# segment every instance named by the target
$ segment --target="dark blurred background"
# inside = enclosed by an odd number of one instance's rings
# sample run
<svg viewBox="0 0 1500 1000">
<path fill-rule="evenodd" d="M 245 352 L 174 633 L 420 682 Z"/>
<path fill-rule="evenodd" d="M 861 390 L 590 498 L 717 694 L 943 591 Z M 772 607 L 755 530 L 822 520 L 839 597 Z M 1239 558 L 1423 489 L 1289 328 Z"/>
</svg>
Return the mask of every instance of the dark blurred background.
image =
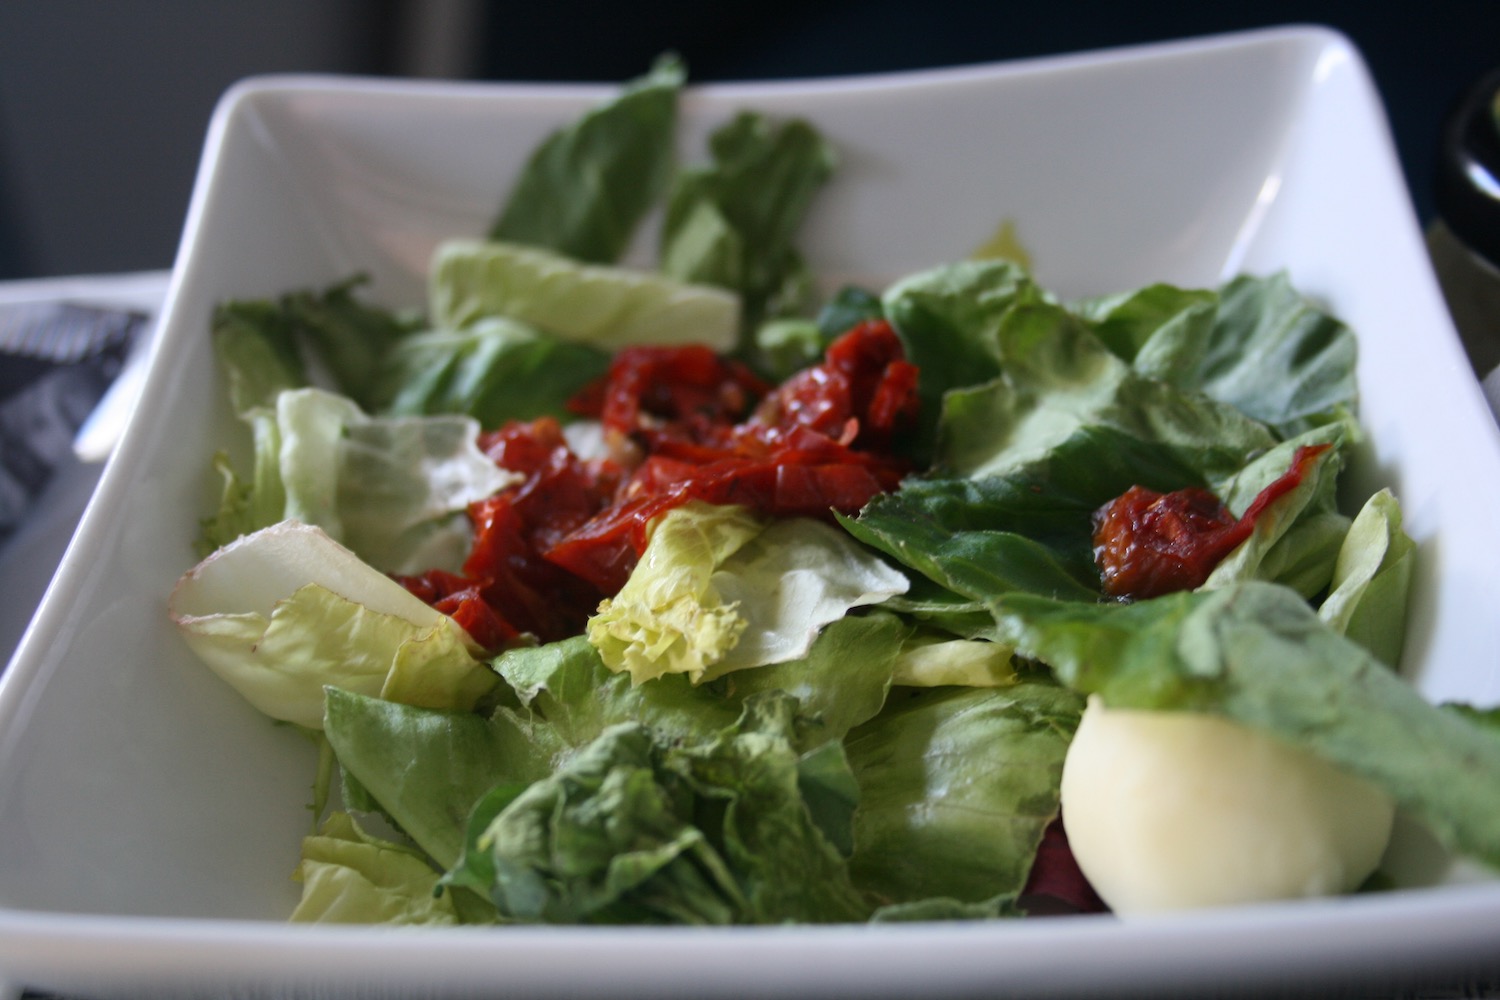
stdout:
<svg viewBox="0 0 1500 1000">
<path fill-rule="evenodd" d="M 1451 0 L 1382 4 L 1359 0 L 1260 0 L 1231 6 L 1195 0 L 1134 4 L 1103 0 L 1014 3 L 967 0 L 666 0 L 629 4 L 611 0 L 543 0 L 531 3 L 429 0 L 0 0 L 0 279 L 165 268 L 172 262 L 209 116 L 218 97 L 235 79 L 259 73 L 299 71 L 474 79 L 620 81 L 638 74 L 664 49 L 682 53 L 695 81 L 801 77 L 967 64 L 1293 23 L 1327 24 L 1347 34 L 1363 52 L 1383 96 L 1419 216 L 1425 223 L 1432 214 L 1432 162 L 1443 113 L 1465 87 L 1500 61 L 1500 0 Z"/>
</svg>

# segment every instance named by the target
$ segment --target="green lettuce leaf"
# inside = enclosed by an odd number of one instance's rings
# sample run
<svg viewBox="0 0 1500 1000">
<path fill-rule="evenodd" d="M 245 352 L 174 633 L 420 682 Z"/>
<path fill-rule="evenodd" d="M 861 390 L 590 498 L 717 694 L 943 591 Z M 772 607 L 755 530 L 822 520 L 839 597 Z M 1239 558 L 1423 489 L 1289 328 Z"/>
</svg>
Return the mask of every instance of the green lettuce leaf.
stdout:
<svg viewBox="0 0 1500 1000">
<path fill-rule="evenodd" d="M 352 293 L 363 281 L 357 278 L 333 286 L 321 292 L 303 291 L 284 296 L 280 302 L 281 309 L 302 343 L 316 356 L 340 393 L 354 399 L 367 410 L 377 409 L 374 395 L 386 354 L 418 328 L 415 321 L 362 301 Z"/>
<path fill-rule="evenodd" d="M 308 382 L 307 370 L 301 355 L 296 327 L 277 302 L 256 300 L 226 302 L 215 307 L 211 327 L 216 359 L 226 378 L 230 402 L 236 413 L 243 416 L 257 409 L 274 407 L 275 398 L 282 390 L 305 386 Z"/>
<path fill-rule="evenodd" d="M 1090 322 L 1094 335 L 1140 375 L 1165 381 L 1182 388 L 1192 388 L 1218 314 L 1219 294 L 1210 290 L 1186 290 L 1163 284 L 1154 284 L 1137 290 L 1073 304 L 1071 308 Z"/>
<path fill-rule="evenodd" d="M 1357 399 L 1355 372 L 1357 345 L 1352 330 L 1312 305 L 1292 287 L 1285 273 L 1265 278 L 1241 276 L 1222 287 L 1218 318 L 1194 381 L 1205 393 L 1275 427 L 1281 435 L 1288 437 L 1353 412 Z"/>
<path fill-rule="evenodd" d="M 890 286 L 881 297 L 882 310 L 902 340 L 908 360 L 919 366 L 922 431 L 919 438 L 929 440 L 935 431 L 945 393 L 951 389 L 983 383 L 1000 375 L 1002 356 L 997 328 L 1012 306 L 1022 302 L 1045 301 L 1046 295 L 1021 267 L 1007 261 L 989 260 L 950 264 L 910 276 Z"/>
<path fill-rule="evenodd" d="M 1182 289 L 1160 284 L 1122 294 L 1076 303 L 1072 308 L 1089 322 L 1095 334 L 1141 375 L 1166 381 L 1183 390 L 1203 393 L 1275 428 L 1279 436 L 1292 437 L 1331 420 L 1341 420 L 1354 411 L 1357 399 L 1355 379 L 1356 341 L 1351 330 L 1307 301 L 1291 285 L 1284 272 L 1265 277 L 1239 276 L 1215 291 Z"/>
<path fill-rule="evenodd" d="M 915 591 L 924 601 L 891 605 L 966 638 L 994 638 L 978 605 L 1010 592 L 1024 592 L 1070 600 L 1095 601 L 1100 594 L 1092 546 L 1092 512 L 1137 484 L 1164 492 L 1206 484 L 1221 494 L 1230 511 L 1240 515 L 1263 488 L 1286 473 L 1299 445 L 1330 444 L 1300 485 L 1269 506 L 1250 537 L 1226 557 L 1210 578 L 1209 587 L 1252 578 L 1282 581 L 1310 598 L 1330 583 L 1350 520 L 1336 509 L 1336 479 L 1354 430 L 1346 420 L 1332 421 L 1279 445 L 1254 430 L 1241 441 L 1241 450 L 1182 442 L 1194 432 L 1172 419 L 1147 415 L 1154 407 L 1143 404 L 1138 417 L 1068 426 L 1069 417 L 1038 417 L 1063 438 L 1045 447 L 1001 448 L 991 460 L 998 471 L 975 478 L 909 479 L 897 492 L 873 498 L 856 519 L 842 518 L 843 525 L 856 537 L 923 575 L 932 583 Z M 965 410 L 966 392 L 956 390 L 949 398 L 952 409 L 975 427 L 999 428 L 999 418 L 982 420 Z"/>
<path fill-rule="evenodd" d="M 809 750 L 826 741 L 842 739 L 852 728 L 873 718 L 886 703 L 909 627 L 896 616 L 877 611 L 838 619 L 823 629 L 804 657 L 756 669 L 726 675 L 716 684 L 730 697 L 744 699 L 763 692 L 782 691 L 796 697 L 799 706 L 797 746 Z"/>
<path fill-rule="evenodd" d="M 998 689 L 944 688 L 902 691 L 880 716 L 851 733 L 845 746 L 860 787 L 860 808 L 855 818 L 855 852 L 849 864 L 857 885 L 885 903 L 911 903 L 937 896 L 972 904 L 999 896 L 1012 901 L 1024 887 L 1045 827 L 1057 814 L 1061 770 L 1068 743 L 1082 713 L 1083 700 L 1071 691 L 1041 680 L 1029 679 Z"/>
<path fill-rule="evenodd" d="M 898 491 L 873 498 L 856 519 L 842 518 L 841 523 L 855 536 L 962 598 L 983 603 L 1000 594 L 1018 590 L 1087 601 L 1098 599 L 1099 577 L 1093 561 L 1091 511 L 1129 487 L 1135 475 L 1152 468 L 1164 479 L 1192 480 L 1190 471 L 1158 456 L 1113 432 L 1082 433 L 1038 463 L 1009 476 L 978 479 L 945 478 L 907 481 Z M 973 604 L 949 603 L 960 616 L 973 609 Z"/>
<path fill-rule="evenodd" d="M 678 173 L 668 202 L 662 231 L 661 271 L 685 282 L 716 285 L 739 293 L 744 304 L 743 322 L 752 329 L 765 318 L 799 313 L 811 289 L 811 276 L 795 245 L 795 237 L 813 197 L 835 169 L 835 153 L 814 127 L 801 120 L 774 123 L 758 113 L 743 112 L 709 136 L 712 164 Z"/>
<path fill-rule="evenodd" d="M 520 710 L 500 709 L 521 729 L 537 728 L 576 750 L 613 725 L 631 720 L 645 724 L 663 739 L 700 740 L 732 724 L 749 696 L 774 691 L 789 693 L 799 701 L 798 746 L 808 751 L 878 714 L 885 701 L 895 661 L 908 628 L 894 616 L 877 613 L 843 618 L 823 629 L 804 658 L 728 675 L 718 681 L 694 686 L 684 674 L 665 675 L 647 684 L 634 684 L 628 674 L 612 672 L 584 636 L 538 647 L 508 651 L 495 661 L 495 668 L 522 701 Z"/>
<path fill-rule="evenodd" d="M 753 336 L 753 357 L 769 378 L 779 382 L 824 359 L 828 345 L 861 322 L 884 318 L 880 297 L 858 286 L 844 286 L 819 311 L 816 318 L 784 317 L 768 319 L 755 328 Z"/>
<path fill-rule="evenodd" d="M 215 309 L 213 328 L 216 356 L 229 384 L 231 402 L 242 417 L 257 408 L 272 408 L 279 391 L 311 385 L 311 376 L 303 357 L 304 351 L 315 357 L 338 390 L 368 409 L 375 409 L 372 395 L 384 355 L 416 328 L 415 321 L 362 301 L 353 294 L 365 279 L 356 277 L 318 291 L 300 290 L 273 300 L 227 302 Z"/>
<path fill-rule="evenodd" d="M 610 670 L 584 635 L 541 646 L 509 650 L 495 660 L 495 669 L 518 696 L 520 709 L 501 709 L 500 715 L 511 717 L 519 729 L 547 733 L 565 748 L 556 759 L 593 741 L 613 725 L 629 721 L 642 723 L 666 739 L 701 739 L 732 724 L 741 711 L 739 703 L 711 686 L 694 686 L 684 674 L 665 675 L 647 684 L 635 684 L 629 674 Z"/>
<path fill-rule="evenodd" d="M 1223 477 L 1241 468 L 1249 456 L 1274 444 L 1276 439 L 1264 426 L 1229 406 L 1138 375 L 1115 355 L 1078 318 L 1061 307 L 1046 303 L 1013 306 L 993 326 L 993 343 L 1003 360 L 1003 375 L 984 384 L 948 394 L 939 431 L 938 461 L 943 468 L 974 478 L 1005 473 L 1041 458 L 1084 428 L 1108 427 L 1138 440 L 1164 445 L 1207 480 Z"/>
<path fill-rule="evenodd" d="M 482 428 L 493 429 L 512 419 L 531 420 L 544 415 L 564 420 L 572 418 L 566 404 L 582 387 L 608 370 L 610 354 L 589 346 L 549 337 L 515 321 L 491 316 L 462 331 L 437 330 L 411 335 L 388 351 L 381 366 L 378 388 L 372 392 L 372 410 L 390 415 L 465 414 L 477 420 Z"/>
<path fill-rule="evenodd" d="M 1250 579 L 1261 579 L 1284 583 L 1308 598 L 1323 592 L 1333 577 L 1335 564 L 1351 520 L 1337 509 L 1337 476 L 1343 465 L 1349 427 L 1343 420 L 1319 426 L 1274 448 L 1219 485 L 1216 491 L 1233 514 L 1241 516 L 1263 489 L 1287 473 L 1300 446 L 1326 444 L 1334 446 L 1316 456 L 1299 484 L 1273 501 L 1258 514 L 1250 536 L 1220 561 L 1203 585 L 1210 588 Z"/>
<path fill-rule="evenodd" d="M 617 261 L 627 246 L 639 222 L 665 192 L 673 172 L 678 96 L 687 74 L 677 58 L 665 55 L 655 63 L 649 73 L 626 86 L 621 94 L 549 136 L 531 155 L 489 234 L 492 239 L 545 247 L 582 261 L 605 263 Z"/>
<path fill-rule="evenodd" d="M 242 536 L 270 526 L 284 519 L 286 508 L 286 491 L 282 481 L 279 462 L 281 435 L 274 408 L 255 408 L 246 414 L 245 419 L 252 429 L 253 449 L 252 475 L 248 481 L 241 478 L 227 452 L 217 452 L 211 463 L 222 484 L 217 510 L 210 516 L 200 520 L 200 534 L 194 545 L 198 555 L 202 558 Z"/>
<path fill-rule="evenodd" d="M 503 712 L 490 719 L 478 714 L 418 708 L 351 691 L 331 689 L 327 692 L 324 730 L 346 780 L 357 785 L 361 802 L 379 809 L 423 851 L 445 868 L 455 865 L 462 852 L 465 818 L 485 794 L 499 784 L 527 784 L 548 775 L 565 748 L 558 739 L 544 732 L 520 727 Z"/>
<path fill-rule="evenodd" d="M 860 323 L 885 318 L 884 304 L 880 296 L 860 286 L 845 285 L 817 312 L 816 323 L 825 345 Z"/>
</svg>

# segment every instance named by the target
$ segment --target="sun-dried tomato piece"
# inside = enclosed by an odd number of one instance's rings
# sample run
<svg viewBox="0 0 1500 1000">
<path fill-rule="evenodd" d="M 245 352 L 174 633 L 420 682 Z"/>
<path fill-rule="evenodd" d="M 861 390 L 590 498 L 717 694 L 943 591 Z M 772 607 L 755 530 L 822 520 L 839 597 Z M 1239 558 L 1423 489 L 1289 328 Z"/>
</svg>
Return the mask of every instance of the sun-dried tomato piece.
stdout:
<svg viewBox="0 0 1500 1000">
<path fill-rule="evenodd" d="M 1141 599 L 1200 586 L 1224 557 L 1250 535 L 1257 520 L 1269 504 L 1299 485 L 1317 457 L 1331 446 L 1325 444 L 1297 448 L 1288 471 L 1261 491 L 1240 518 L 1235 518 L 1214 494 L 1198 487 L 1162 494 L 1137 485 L 1095 512 L 1093 539 L 1095 557 L 1105 594 L 1122 599 Z"/>
<path fill-rule="evenodd" d="M 619 353 L 606 377 L 576 396 L 569 408 L 601 419 L 612 460 L 582 461 L 571 452 L 555 419 L 516 422 L 481 436 L 480 447 L 500 465 L 527 475 L 523 483 L 470 507 L 476 535 L 461 577 L 508 625 L 546 640 L 578 633 L 602 596 L 615 593 L 630 574 L 646 544 L 648 524 L 659 515 L 690 500 L 747 506 L 769 516 L 831 517 L 831 511 L 853 514 L 878 493 L 896 488 L 910 464 L 888 451 L 891 439 L 916 421 L 917 369 L 905 360 L 901 342 L 887 322 L 877 321 L 856 326 L 829 346 L 824 361 L 771 391 L 744 366 L 701 347 L 633 347 Z M 476 626 L 498 634 L 475 614 Z"/>
</svg>

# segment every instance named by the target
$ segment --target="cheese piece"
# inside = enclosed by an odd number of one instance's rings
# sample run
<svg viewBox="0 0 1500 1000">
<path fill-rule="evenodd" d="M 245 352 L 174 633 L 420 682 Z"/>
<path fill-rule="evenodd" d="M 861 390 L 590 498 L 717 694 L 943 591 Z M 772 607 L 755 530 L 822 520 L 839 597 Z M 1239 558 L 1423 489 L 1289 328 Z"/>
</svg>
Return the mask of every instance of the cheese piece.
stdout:
<svg viewBox="0 0 1500 1000">
<path fill-rule="evenodd" d="M 1067 756 L 1061 786 L 1062 812 L 1074 856 L 1095 889 L 1117 914 L 1125 915 L 1345 893 L 1356 888 L 1376 869 L 1389 838 L 1395 806 L 1385 792 L 1299 748 L 1226 719 L 1200 714 L 1109 709 L 1092 697 Z"/>
</svg>

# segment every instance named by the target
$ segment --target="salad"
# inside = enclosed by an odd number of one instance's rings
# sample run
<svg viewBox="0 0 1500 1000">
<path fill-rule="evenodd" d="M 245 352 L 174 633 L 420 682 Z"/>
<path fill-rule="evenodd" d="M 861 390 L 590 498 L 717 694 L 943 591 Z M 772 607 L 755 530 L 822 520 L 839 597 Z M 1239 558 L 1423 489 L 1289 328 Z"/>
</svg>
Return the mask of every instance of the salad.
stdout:
<svg viewBox="0 0 1500 1000">
<path fill-rule="evenodd" d="M 254 445 L 249 469 L 216 455 L 224 493 L 169 607 L 191 648 L 255 707 L 317 740 L 316 825 L 302 843 L 296 920 L 395 923 L 758 923 L 1001 918 L 1042 912 L 1140 911 L 1372 888 L 1396 809 L 1423 823 L 1455 852 L 1500 864 L 1500 747 L 1485 711 L 1427 704 L 1396 674 L 1415 549 L 1389 491 L 1342 509 L 1337 478 L 1357 440 L 1354 334 L 1273 274 L 1198 290 L 1159 285 L 1084 301 L 1060 301 L 1013 258 L 971 257 L 819 303 L 795 235 L 810 203 L 835 173 L 837 153 L 810 124 L 742 112 L 712 135 L 707 163 L 678 169 L 673 155 L 682 66 L 670 58 L 537 148 L 485 238 L 446 242 L 434 255 L 426 308 L 406 315 L 367 304 L 358 279 L 269 301 L 222 303 L 213 328 L 231 399 Z M 638 228 L 660 207 L 657 269 L 619 266 Z"/>
</svg>

